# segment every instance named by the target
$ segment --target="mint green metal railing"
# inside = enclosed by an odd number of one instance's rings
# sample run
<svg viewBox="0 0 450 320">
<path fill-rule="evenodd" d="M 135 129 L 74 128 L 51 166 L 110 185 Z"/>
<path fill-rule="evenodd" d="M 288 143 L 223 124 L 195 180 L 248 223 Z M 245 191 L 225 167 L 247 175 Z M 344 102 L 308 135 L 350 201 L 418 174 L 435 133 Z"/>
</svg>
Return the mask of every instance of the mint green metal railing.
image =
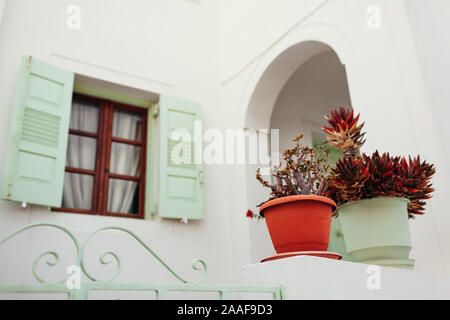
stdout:
<svg viewBox="0 0 450 320">
<path fill-rule="evenodd" d="M 201 277 L 195 281 L 186 280 L 177 273 L 168 265 L 136 234 L 122 227 L 102 227 L 90 233 L 82 245 L 70 230 L 57 224 L 42 222 L 30 224 L 18 229 L 0 240 L 0 245 L 19 234 L 29 229 L 40 227 L 49 227 L 59 229 L 68 235 L 75 245 L 76 251 L 76 259 L 73 265 L 78 266 L 82 272 L 91 282 L 80 282 L 79 289 L 70 289 L 67 284 L 70 274 L 60 281 L 47 281 L 38 274 L 37 267 L 38 263 L 47 256 L 46 264 L 54 268 L 59 262 L 59 254 L 55 251 L 46 251 L 42 253 L 33 261 L 31 271 L 38 283 L 32 284 L 0 284 L 0 293 L 66 293 L 71 300 L 81 300 L 88 299 L 89 293 L 96 290 L 103 291 L 154 291 L 157 299 L 164 299 L 167 292 L 173 291 L 202 292 L 218 292 L 220 299 L 228 299 L 230 293 L 267 293 L 272 294 L 274 300 L 284 299 L 282 286 L 240 285 L 228 285 L 204 284 L 208 271 L 206 263 L 200 259 L 195 259 L 192 264 L 192 268 L 202 272 Z M 98 233 L 107 230 L 115 230 L 123 232 L 131 236 L 142 246 L 170 273 L 181 283 L 123 283 L 113 282 L 122 271 L 122 263 L 119 255 L 111 251 L 104 252 L 99 258 L 100 264 L 107 264 L 112 263 L 105 258 L 108 256 L 112 257 L 116 263 L 117 269 L 112 277 L 103 279 L 95 277 L 87 270 L 84 258 L 85 247 L 92 237 Z M 1 264 L 5 263 L 5 259 L 1 259 Z"/>
</svg>

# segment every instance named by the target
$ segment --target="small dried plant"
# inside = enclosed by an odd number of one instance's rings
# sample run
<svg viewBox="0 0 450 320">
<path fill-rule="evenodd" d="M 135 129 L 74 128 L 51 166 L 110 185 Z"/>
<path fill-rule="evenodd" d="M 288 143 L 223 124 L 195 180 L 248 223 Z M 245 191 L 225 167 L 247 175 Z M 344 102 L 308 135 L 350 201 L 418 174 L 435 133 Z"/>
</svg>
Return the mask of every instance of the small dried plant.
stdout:
<svg viewBox="0 0 450 320">
<path fill-rule="evenodd" d="M 430 199 L 434 190 L 430 181 L 436 170 L 433 165 L 421 160 L 419 156 L 413 159 L 409 156 L 409 162 L 405 158 L 393 157 L 386 153 L 380 155 L 377 151 L 370 156 L 365 154 L 359 155 L 359 149 L 364 143 L 362 129 L 364 124 L 358 125 L 359 115 L 354 119 L 353 112 L 342 107 L 325 117 L 333 128 L 322 128 L 328 134 L 327 138 L 330 144 L 343 151 L 344 155 L 343 159 L 339 159 L 335 167 L 331 169 L 330 179 L 326 195 L 331 198 L 340 206 L 346 202 L 379 197 L 401 197 L 411 200 L 408 209 L 408 217 L 413 219 L 415 215 L 424 213 L 425 200 Z"/>
<path fill-rule="evenodd" d="M 262 185 L 271 189 L 271 197 L 267 201 L 282 197 L 297 195 L 324 195 L 327 190 L 328 184 L 328 171 L 329 173 L 328 159 L 329 149 L 319 146 L 315 150 L 299 143 L 303 136 L 301 133 L 298 137 L 293 140 L 297 145 L 293 148 L 287 150 L 282 154 L 284 165 L 273 166 L 270 173 L 272 182 L 267 181 L 263 178 L 259 168 L 257 171 L 256 178 Z"/>
</svg>

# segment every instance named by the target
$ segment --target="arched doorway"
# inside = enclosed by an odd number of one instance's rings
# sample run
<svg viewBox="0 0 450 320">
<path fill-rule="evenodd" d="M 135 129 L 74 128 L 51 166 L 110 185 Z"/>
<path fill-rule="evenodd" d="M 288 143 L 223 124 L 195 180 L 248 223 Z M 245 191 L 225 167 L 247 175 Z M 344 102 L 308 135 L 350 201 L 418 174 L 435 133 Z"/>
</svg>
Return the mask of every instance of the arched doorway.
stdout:
<svg viewBox="0 0 450 320">
<path fill-rule="evenodd" d="M 351 106 L 351 100 L 345 67 L 334 50 L 329 46 L 323 43 L 315 41 L 308 41 L 296 45 L 288 49 L 277 57 L 264 73 L 255 89 L 250 101 L 246 119 L 247 127 L 262 129 L 279 129 L 279 145 L 280 153 L 285 149 L 294 146 L 292 141 L 300 132 L 304 134 L 303 143 L 313 146 L 324 141 L 325 137 L 320 128 L 325 124 L 324 115 L 340 105 Z M 264 223 L 250 223 L 250 238 L 252 261 L 258 261 L 270 255 L 274 252 L 266 227 Z M 268 191 L 257 182 L 254 175 L 258 165 L 247 165 L 247 198 L 249 207 L 256 210 L 255 206 L 268 198 Z"/>
</svg>

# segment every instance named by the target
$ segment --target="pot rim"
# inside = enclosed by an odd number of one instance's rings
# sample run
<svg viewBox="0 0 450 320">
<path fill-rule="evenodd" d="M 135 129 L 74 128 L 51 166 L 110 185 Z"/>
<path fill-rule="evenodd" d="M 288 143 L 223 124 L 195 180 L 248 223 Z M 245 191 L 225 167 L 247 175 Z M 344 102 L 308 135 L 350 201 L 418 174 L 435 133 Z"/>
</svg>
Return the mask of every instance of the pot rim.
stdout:
<svg viewBox="0 0 450 320">
<path fill-rule="evenodd" d="M 337 207 L 336 210 L 349 206 L 363 202 L 367 202 L 382 199 L 389 199 L 403 201 L 407 203 L 408 205 L 410 204 L 410 200 L 406 198 L 400 197 L 388 197 L 383 196 L 379 197 L 376 197 L 368 199 L 362 199 L 354 201 L 350 201 L 343 204 Z"/>
<path fill-rule="evenodd" d="M 312 195 L 295 195 L 293 196 L 288 196 L 275 199 L 266 202 L 260 207 L 259 212 L 261 216 L 264 216 L 263 211 L 268 208 L 277 205 L 279 205 L 290 202 L 299 201 L 309 200 L 321 202 L 328 204 L 332 207 L 332 211 L 336 210 L 337 206 L 335 202 L 330 198 L 324 196 Z"/>
</svg>

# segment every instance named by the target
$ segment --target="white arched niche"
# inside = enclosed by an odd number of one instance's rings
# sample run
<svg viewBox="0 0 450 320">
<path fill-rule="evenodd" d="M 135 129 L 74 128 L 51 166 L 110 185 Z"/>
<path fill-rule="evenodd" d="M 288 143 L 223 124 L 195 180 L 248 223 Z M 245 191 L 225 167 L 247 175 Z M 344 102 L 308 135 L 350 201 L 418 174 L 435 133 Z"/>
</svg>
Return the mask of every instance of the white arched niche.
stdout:
<svg viewBox="0 0 450 320">
<path fill-rule="evenodd" d="M 306 41 L 293 46 L 282 53 L 273 61 L 261 76 L 249 101 L 246 117 L 246 127 L 258 129 L 279 129 L 279 148 L 280 154 L 285 149 L 294 146 L 291 140 L 301 133 L 305 134 L 302 142 L 311 146 L 313 139 L 325 140 L 321 127 L 325 124 L 324 115 L 340 105 L 351 106 L 351 101 L 345 67 L 334 50 L 329 46 L 319 41 Z M 252 222 L 249 225 L 252 260 L 256 262 L 275 253 L 264 221 Z M 255 180 L 255 171 L 261 165 L 247 165 L 246 187 L 248 206 L 257 212 L 256 205 L 267 199 L 270 191 L 262 186 Z"/>
</svg>

